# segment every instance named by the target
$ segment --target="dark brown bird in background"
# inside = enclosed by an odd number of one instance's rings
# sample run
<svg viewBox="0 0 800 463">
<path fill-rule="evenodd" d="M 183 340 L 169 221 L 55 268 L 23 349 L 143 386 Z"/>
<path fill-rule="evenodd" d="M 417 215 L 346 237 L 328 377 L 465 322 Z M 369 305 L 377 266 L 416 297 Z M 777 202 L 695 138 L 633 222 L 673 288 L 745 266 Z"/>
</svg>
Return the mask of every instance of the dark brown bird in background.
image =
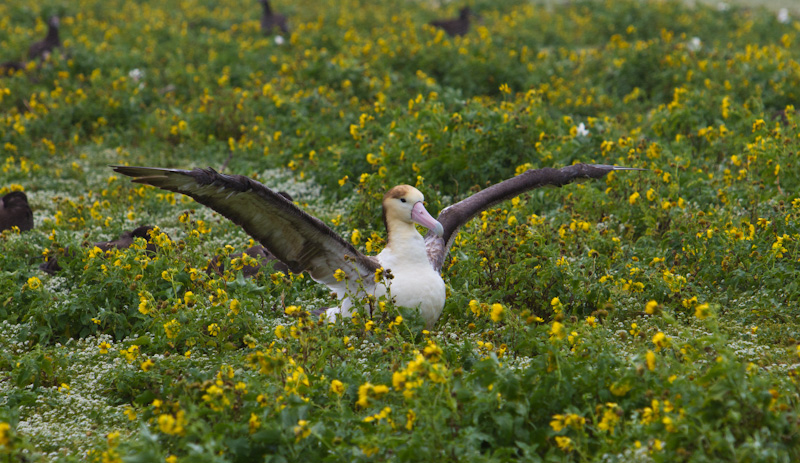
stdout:
<svg viewBox="0 0 800 463">
<path fill-rule="evenodd" d="M 0 231 L 10 229 L 15 226 L 21 231 L 29 230 L 33 228 L 33 214 L 28 202 L 26 194 L 21 191 L 14 191 L 5 195 L 0 202 Z"/>
<path fill-rule="evenodd" d="M 156 252 L 156 246 L 151 240 L 149 232 L 155 228 L 151 226 L 142 226 L 130 231 L 124 232 L 116 240 L 99 242 L 94 243 L 93 246 L 97 247 L 104 251 L 108 251 L 112 249 L 125 249 L 131 246 L 136 238 L 144 238 L 147 242 L 146 251 L 151 252 Z M 50 256 L 47 261 L 39 266 L 40 270 L 52 275 L 63 269 L 59 264 L 57 256 Z M 67 248 L 64 251 L 64 257 L 68 259 L 75 256 L 75 252 Z"/>
<path fill-rule="evenodd" d="M 247 278 L 255 276 L 264 267 L 268 268 L 271 267 L 276 271 L 282 272 L 287 275 L 290 272 L 288 266 L 279 260 L 268 250 L 260 245 L 256 245 L 247 249 L 244 253 L 238 253 L 230 256 L 232 260 L 233 258 L 241 258 L 245 253 L 257 261 L 257 265 L 245 265 L 242 269 L 243 276 Z M 220 275 L 224 274 L 225 268 L 219 256 L 215 256 L 210 262 L 206 270 L 208 274 L 215 273 Z"/>
<path fill-rule="evenodd" d="M 0 64 L 0 77 L 5 76 L 12 75 L 21 70 L 24 69 L 24 63 L 19 61 L 7 61 Z"/>
<path fill-rule="evenodd" d="M 59 29 L 60 21 L 58 16 L 52 16 L 48 21 L 48 31 L 46 36 L 43 40 L 33 43 L 30 47 L 28 53 L 28 57 L 30 60 L 41 59 L 46 59 L 53 50 L 61 47 L 61 43 L 59 35 Z"/>
<path fill-rule="evenodd" d="M 273 12 L 268 0 L 259 0 L 263 7 L 263 13 L 261 19 L 261 29 L 266 34 L 270 34 L 274 32 L 273 29 L 278 28 L 285 34 L 289 35 L 289 30 L 286 16 L 282 14 Z"/>
<path fill-rule="evenodd" d="M 149 232 L 155 228 L 151 226 L 141 226 L 131 231 L 122 233 L 116 240 L 93 243 L 94 245 L 104 251 L 110 250 L 114 248 L 121 249 L 125 249 L 131 246 L 136 238 L 142 238 L 147 241 L 146 250 L 150 252 L 156 252 L 156 245 L 151 242 Z"/>
<path fill-rule="evenodd" d="M 461 36 L 466 34 L 469 32 L 470 24 L 470 18 L 474 16 L 471 9 L 468 7 L 463 7 L 459 13 L 459 17 L 455 19 L 437 20 L 430 22 L 430 25 L 441 28 L 450 36 Z"/>
</svg>

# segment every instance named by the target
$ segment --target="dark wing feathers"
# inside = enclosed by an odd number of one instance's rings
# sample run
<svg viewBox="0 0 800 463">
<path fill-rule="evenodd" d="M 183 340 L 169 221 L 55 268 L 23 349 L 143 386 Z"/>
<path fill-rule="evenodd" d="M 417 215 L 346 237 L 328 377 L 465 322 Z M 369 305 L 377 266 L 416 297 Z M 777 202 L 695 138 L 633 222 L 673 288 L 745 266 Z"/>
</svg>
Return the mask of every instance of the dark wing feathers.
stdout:
<svg viewBox="0 0 800 463">
<path fill-rule="evenodd" d="M 111 166 L 119 173 L 134 177 L 133 181 L 188 195 L 198 202 L 215 210 L 241 227 L 294 272 L 308 271 L 312 278 L 333 288 L 340 286 L 332 274 L 338 269 L 344 270 L 349 278 L 363 278 L 373 274 L 379 266 L 375 260 L 362 254 L 321 221 L 304 212 L 282 195 L 275 192 L 260 183 L 245 176 L 220 174 L 212 169 L 181 170 L 139 167 Z"/>
<path fill-rule="evenodd" d="M 444 233 L 442 237 L 437 237 L 433 232 L 428 232 L 425 237 L 426 247 L 430 261 L 436 271 L 440 271 L 446 256 L 460 227 L 481 212 L 503 201 L 508 200 L 530 190 L 545 186 L 559 187 L 580 180 L 602 178 L 610 172 L 616 170 L 647 170 L 643 169 L 605 165 L 575 164 L 558 169 L 553 168 L 531 169 L 522 174 L 491 186 L 461 201 L 442 210 L 438 217 L 438 221 L 443 225 Z"/>
</svg>

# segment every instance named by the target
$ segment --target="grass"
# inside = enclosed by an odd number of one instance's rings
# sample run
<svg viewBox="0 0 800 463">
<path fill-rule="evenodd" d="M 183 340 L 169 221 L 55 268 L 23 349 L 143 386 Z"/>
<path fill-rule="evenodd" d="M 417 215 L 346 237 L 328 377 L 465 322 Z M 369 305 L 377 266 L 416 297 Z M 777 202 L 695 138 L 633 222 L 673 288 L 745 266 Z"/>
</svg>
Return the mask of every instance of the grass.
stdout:
<svg viewBox="0 0 800 463">
<path fill-rule="evenodd" d="M 6 461 L 769 461 L 795 461 L 798 456 L 798 329 L 800 214 L 797 114 L 800 84 L 797 18 L 782 23 L 774 11 L 732 5 L 726 10 L 677 2 L 579 2 L 547 7 L 517 1 L 475 2 L 481 20 L 466 37 L 452 39 L 424 24 L 435 18 L 455 15 L 459 6 L 410 2 L 392 6 L 318 0 L 273 3 L 290 18 L 293 34 L 281 44 L 259 32 L 259 5 L 191 0 L 85 2 L 78 6 L 11 2 L 0 5 L 0 60 L 22 58 L 29 44 L 44 36 L 46 17 L 61 15 L 63 51 L 17 75 L 0 78 L 0 189 L 24 189 L 35 212 L 35 230 L 0 234 L 0 456 Z M 650 169 L 647 173 L 619 173 L 602 181 L 534 191 L 488 211 L 462 229 L 443 271 L 449 297 L 436 329 L 425 331 L 417 314 L 386 302 L 374 315 L 336 324 L 320 323 L 309 311 L 334 304 L 327 290 L 302 275 L 286 275 L 267 269 L 246 280 L 234 255 L 253 243 L 238 227 L 187 198 L 136 185 L 113 174 L 107 165 L 208 166 L 250 176 L 283 192 L 367 253 L 375 254 L 386 240 L 377 201 L 390 186 L 409 182 L 422 190 L 433 213 L 481 188 L 531 168 L 568 165 L 575 162 L 610 163 Z M 101 252 L 91 246 L 144 224 L 157 226 L 154 254 L 140 240 L 127 249 Z M 52 277 L 38 269 L 46 257 L 57 257 L 64 269 Z M 224 276 L 204 271 L 215 255 L 227 262 Z"/>
</svg>

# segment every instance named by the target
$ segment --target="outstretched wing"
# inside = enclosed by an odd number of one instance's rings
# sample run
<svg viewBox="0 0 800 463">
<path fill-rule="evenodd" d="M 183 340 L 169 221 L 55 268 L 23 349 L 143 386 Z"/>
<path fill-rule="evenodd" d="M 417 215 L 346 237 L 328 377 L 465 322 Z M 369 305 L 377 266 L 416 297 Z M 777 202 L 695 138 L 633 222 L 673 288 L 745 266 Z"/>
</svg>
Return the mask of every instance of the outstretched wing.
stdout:
<svg viewBox="0 0 800 463">
<path fill-rule="evenodd" d="M 307 271 L 315 281 L 325 284 L 338 293 L 339 298 L 344 297 L 345 283 L 336 280 L 333 273 L 338 269 L 342 269 L 350 280 L 362 279 L 367 288 L 372 281 L 374 273 L 380 266 L 375 259 L 363 255 L 321 221 L 298 208 L 291 201 L 260 183 L 245 176 L 221 174 L 210 168 L 202 169 L 184 170 L 142 167 L 112 166 L 115 171 L 134 178 L 134 182 L 150 185 L 190 196 L 200 203 L 213 209 L 240 226 L 295 273 Z"/>
<path fill-rule="evenodd" d="M 440 271 L 446 256 L 456 235 L 461 227 L 476 215 L 500 202 L 507 200 L 533 189 L 545 186 L 559 187 L 582 179 L 598 179 L 615 170 L 648 170 L 642 169 L 607 165 L 576 164 L 557 169 L 553 168 L 531 169 L 522 174 L 494 185 L 442 210 L 438 217 L 438 221 L 443 225 L 444 233 L 440 238 L 430 231 L 424 236 L 429 260 L 436 271 Z"/>
</svg>

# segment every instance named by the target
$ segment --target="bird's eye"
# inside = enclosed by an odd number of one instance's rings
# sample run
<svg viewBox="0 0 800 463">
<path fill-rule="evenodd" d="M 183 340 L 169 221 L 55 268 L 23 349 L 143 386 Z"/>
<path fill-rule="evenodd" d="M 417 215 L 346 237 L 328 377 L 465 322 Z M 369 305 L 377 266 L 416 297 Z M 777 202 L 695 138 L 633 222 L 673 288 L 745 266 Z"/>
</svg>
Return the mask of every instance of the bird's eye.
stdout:
<svg viewBox="0 0 800 463">
<path fill-rule="evenodd" d="M 405 203 L 408 201 L 404 198 L 400 198 L 400 200 L 401 202 Z"/>
</svg>

